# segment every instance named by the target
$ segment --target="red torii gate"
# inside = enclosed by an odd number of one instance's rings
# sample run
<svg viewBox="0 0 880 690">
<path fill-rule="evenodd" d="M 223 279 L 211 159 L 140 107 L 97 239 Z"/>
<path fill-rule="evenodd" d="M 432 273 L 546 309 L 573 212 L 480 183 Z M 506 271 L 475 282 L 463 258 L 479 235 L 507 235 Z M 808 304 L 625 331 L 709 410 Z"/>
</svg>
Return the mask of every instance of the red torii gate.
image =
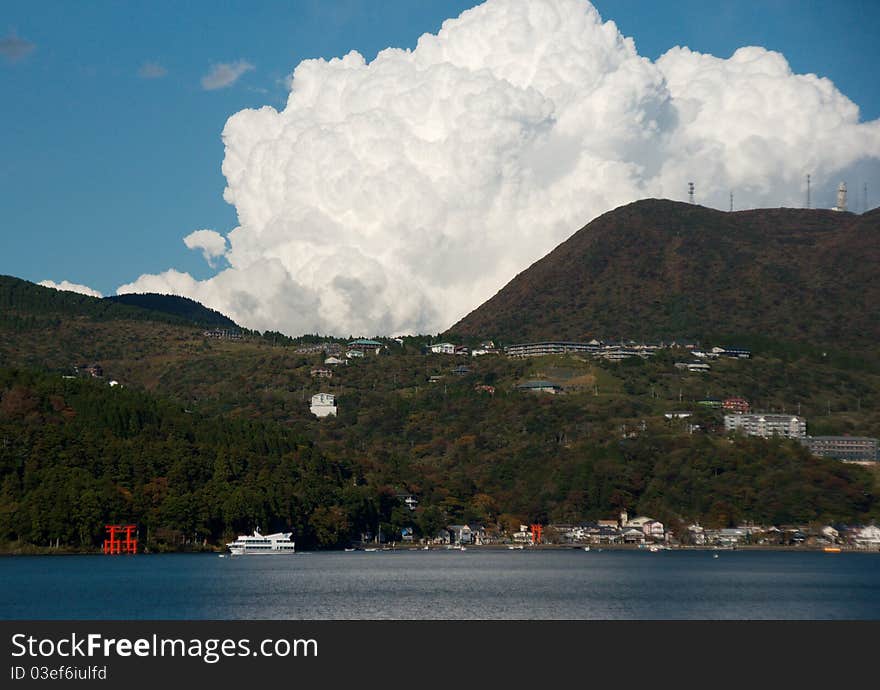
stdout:
<svg viewBox="0 0 880 690">
<path fill-rule="evenodd" d="M 136 554 L 138 541 L 133 535 L 137 529 L 137 525 L 104 525 L 109 537 L 103 541 L 103 553 L 108 555 L 125 553 L 126 554 Z M 125 532 L 125 537 L 123 541 L 121 532 Z"/>
<path fill-rule="evenodd" d="M 531 532 L 531 536 L 532 544 L 536 544 L 541 543 L 542 539 L 542 525 L 538 524 L 532 524 L 530 528 Z"/>
</svg>

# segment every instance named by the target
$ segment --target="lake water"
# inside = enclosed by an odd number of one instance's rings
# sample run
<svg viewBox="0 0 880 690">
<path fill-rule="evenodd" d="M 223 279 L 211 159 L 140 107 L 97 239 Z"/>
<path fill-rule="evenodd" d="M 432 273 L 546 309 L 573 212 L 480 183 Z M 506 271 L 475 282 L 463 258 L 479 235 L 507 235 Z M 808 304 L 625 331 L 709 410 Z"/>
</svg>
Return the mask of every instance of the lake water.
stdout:
<svg viewBox="0 0 880 690">
<path fill-rule="evenodd" d="M 466 551 L 404 551 L 300 553 L 292 556 L 219 558 L 216 554 L 184 555 L 0 557 L 0 619 L 194 619 L 295 619 L 318 620 L 369 619 L 600 619 L 691 619 L 880 620 L 880 554 L 800 552 L 721 551 L 716 559 L 710 551 L 671 551 L 667 552 L 554 550 L 524 551 L 470 549 Z"/>
</svg>

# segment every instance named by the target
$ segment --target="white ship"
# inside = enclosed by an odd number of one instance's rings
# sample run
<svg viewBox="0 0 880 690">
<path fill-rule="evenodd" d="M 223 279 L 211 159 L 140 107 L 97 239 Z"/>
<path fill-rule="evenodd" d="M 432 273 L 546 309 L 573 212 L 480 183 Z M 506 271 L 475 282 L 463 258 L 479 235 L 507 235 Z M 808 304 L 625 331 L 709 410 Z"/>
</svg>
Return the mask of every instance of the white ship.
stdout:
<svg viewBox="0 0 880 690">
<path fill-rule="evenodd" d="M 252 535 L 241 535 L 233 542 L 226 544 L 232 555 L 272 555 L 295 554 L 295 542 L 290 539 L 293 533 L 276 533 L 262 536 L 257 528 Z"/>
</svg>

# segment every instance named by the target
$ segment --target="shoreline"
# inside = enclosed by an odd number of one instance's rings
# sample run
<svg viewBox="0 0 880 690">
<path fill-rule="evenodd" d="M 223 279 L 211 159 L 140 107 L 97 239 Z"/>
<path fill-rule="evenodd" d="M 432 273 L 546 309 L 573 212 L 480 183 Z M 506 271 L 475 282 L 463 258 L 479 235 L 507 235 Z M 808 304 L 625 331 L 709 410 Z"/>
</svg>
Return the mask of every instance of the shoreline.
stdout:
<svg viewBox="0 0 880 690">
<path fill-rule="evenodd" d="M 880 554 L 880 548 L 860 548 L 844 545 L 838 545 L 831 547 L 840 551 L 825 552 L 826 546 L 793 546 L 745 544 L 734 546 L 692 545 L 660 546 L 658 552 L 694 551 L 717 552 L 746 551 L 800 553 L 847 553 Z M 588 546 L 590 552 L 620 551 L 650 552 L 650 545 L 620 544 L 583 545 L 559 544 L 523 545 L 522 549 L 510 549 L 510 544 L 484 544 L 482 545 L 465 545 L 465 551 L 512 551 L 539 552 L 562 551 L 584 551 Z M 395 546 L 364 546 L 333 549 L 316 549 L 297 553 L 339 553 L 369 550 L 379 552 L 450 551 L 461 551 L 459 546 L 444 545 L 412 546 L 393 545 Z M 79 550 L 71 548 L 39 547 L 31 547 L 11 550 L 0 549 L 0 558 L 22 556 L 106 556 L 99 550 Z M 136 554 L 116 554 L 145 556 L 162 555 L 229 555 L 226 549 L 216 549 L 146 551 Z"/>
</svg>

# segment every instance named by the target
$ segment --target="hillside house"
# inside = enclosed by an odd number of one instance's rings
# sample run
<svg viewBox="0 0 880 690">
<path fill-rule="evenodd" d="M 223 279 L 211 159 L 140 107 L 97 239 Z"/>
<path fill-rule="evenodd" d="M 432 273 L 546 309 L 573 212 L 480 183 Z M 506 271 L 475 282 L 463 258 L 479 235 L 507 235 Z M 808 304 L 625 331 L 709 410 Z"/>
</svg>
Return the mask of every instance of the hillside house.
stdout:
<svg viewBox="0 0 880 690">
<path fill-rule="evenodd" d="M 348 343 L 348 351 L 359 351 L 363 354 L 371 354 L 378 355 L 383 347 L 382 343 L 374 340 L 366 339 L 358 339 Z"/>
<path fill-rule="evenodd" d="M 326 393 L 317 393 L 311 397 L 310 412 L 320 418 L 331 416 L 336 416 L 337 412 L 337 408 L 334 395 Z"/>
<path fill-rule="evenodd" d="M 429 347 L 430 351 L 435 354 L 439 354 L 454 355 L 456 350 L 456 346 L 451 343 L 446 342 L 434 344 Z"/>
<path fill-rule="evenodd" d="M 552 382 L 544 380 L 534 380 L 521 383 L 516 386 L 516 390 L 534 393 L 543 393 L 556 394 L 562 392 L 562 386 Z"/>
<path fill-rule="evenodd" d="M 333 374 L 332 370 L 324 368 L 320 368 L 316 369 L 312 369 L 310 373 L 312 378 L 332 378 Z"/>
<path fill-rule="evenodd" d="M 683 369 L 689 372 L 700 373 L 709 371 L 712 367 L 710 365 L 704 362 L 678 362 L 673 365 L 678 369 Z"/>
<path fill-rule="evenodd" d="M 747 359 L 751 357 L 751 351 L 741 348 L 731 348 L 713 347 L 711 351 L 719 356 L 732 358 Z"/>
<path fill-rule="evenodd" d="M 672 411 L 664 414 L 665 418 L 670 420 L 679 419 L 684 419 L 692 416 L 694 412 L 688 411 Z"/>
<path fill-rule="evenodd" d="M 722 408 L 726 411 L 736 414 L 748 414 L 750 411 L 750 405 L 748 401 L 740 397 L 730 397 L 722 401 Z"/>
</svg>

